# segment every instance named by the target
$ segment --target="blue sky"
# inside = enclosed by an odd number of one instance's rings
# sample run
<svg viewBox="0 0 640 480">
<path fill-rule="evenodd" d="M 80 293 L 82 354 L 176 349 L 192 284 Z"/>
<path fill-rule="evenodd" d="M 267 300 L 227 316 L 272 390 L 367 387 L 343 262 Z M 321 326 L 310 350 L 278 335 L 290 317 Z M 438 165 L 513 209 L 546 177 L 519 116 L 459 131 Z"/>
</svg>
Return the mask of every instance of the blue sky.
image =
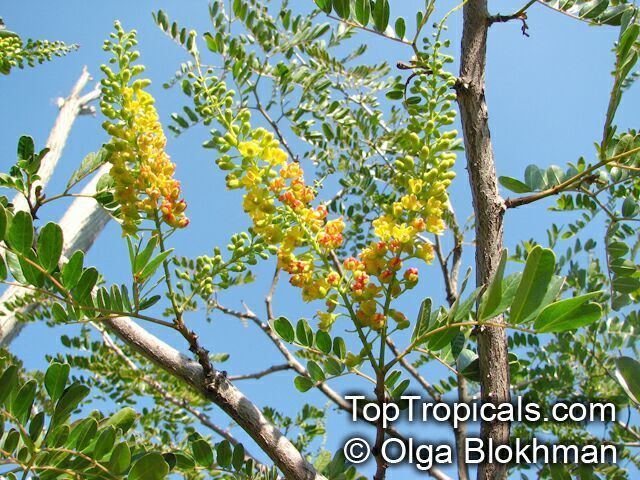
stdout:
<svg viewBox="0 0 640 480">
<path fill-rule="evenodd" d="M 563 165 L 580 157 L 593 158 L 593 142 L 599 140 L 611 83 L 612 47 L 617 31 L 607 28 L 593 28 L 536 4 L 529 12 L 530 38 L 521 36 L 519 23 L 498 24 L 490 32 L 487 77 L 487 95 L 498 173 L 522 178 L 525 166 L 532 162 L 544 167 L 553 164 Z M 195 29 L 201 34 L 210 29 L 206 1 L 116 1 L 105 2 L 81 0 L 21 2 L 2 0 L 0 13 L 8 27 L 26 37 L 64 40 L 81 45 L 79 51 L 30 71 L 15 70 L 9 77 L 0 77 L 0 103 L 3 113 L 0 134 L 0 160 L 4 171 L 14 162 L 16 141 L 21 134 L 30 134 L 42 147 L 56 116 L 55 98 L 67 95 L 85 64 L 99 80 L 99 66 L 107 57 L 100 47 L 118 18 L 127 29 L 138 29 L 142 62 L 146 65 L 161 116 L 165 121 L 187 101 L 179 90 L 166 91 L 161 87 L 187 58 L 152 22 L 151 11 L 161 8 L 185 26 Z M 170 138 L 168 147 L 189 204 L 190 228 L 171 239 L 179 254 L 194 256 L 211 252 L 214 245 L 225 246 L 230 235 L 249 226 L 236 195 L 225 191 L 223 176 L 214 164 L 215 153 L 200 146 L 208 137 L 205 128 L 196 128 L 177 138 Z M 263 333 L 229 318 L 216 316 L 211 325 L 194 316 L 192 324 L 210 350 L 231 352 L 231 360 L 223 367 L 233 374 L 248 373 L 283 361 Z M 50 195 L 60 191 L 68 177 L 87 153 L 97 150 L 106 139 L 98 118 L 78 118 L 60 165 L 49 188 Z M 317 393 L 302 395 L 294 390 L 289 373 L 279 373 L 262 382 L 241 384 L 242 389 L 259 405 L 270 405 L 292 414 L 305 400 L 322 405 L 326 399 Z M 87 256 L 111 282 L 126 281 L 128 269 L 124 245 L 117 225 L 110 224 Z M 529 236 L 544 241 L 544 229 L 552 220 L 562 224 L 563 218 L 546 213 L 551 202 L 506 213 L 506 245 L 512 247 Z M 58 350 L 57 337 L 71 327 L 62 327 L 51 333 L 43 325 L 30 325 L 10 347 L 31 367 L 44 367 L 44 354 Z M 260 313 L 273 267 L 271 263 L 257 268 L 258 282 L 223 295 L 224 302 L 237 309 L 242 299 Z M 386 60 L 391 64 L 411 57 L 407 49 L 364 32 L 357 39 L 371 45 L 367 58 L 376 62 Z M 463 220 L 472 210 L 463 158 L 457 164 L 458 177 L 451 190 L 452 203 Z M 301 304 L 296 293 L 283 286 L 275 297 L 276 312 L 294 319 L 315 310 Z M 344 415 L 330 414 L 327 445 L 335 450 L 353 428 Z M 633 126 L 633 108 L 639 104 L 637 87 L 629 92 L 618 114 L 618 123 L 624 128 Z M 428 281 L 421 284 L 420 298 L 430 295 L 441 301 L 439 271 L 434 266 L 427 273 Z M 396 0 L 392 2 L 392 16 L 404 15 L 411 26 L 414 13 L 424 2 L 413 0 Z M 451 18 L 448 35 L 453 42 L 452 54 L 457 57 L 461 18 L 460 14 Z M 45 219 L 59 219 L 67 204 L 62 202 L 42 212 Z M 494 1 L 491 6 L 492 12 L 509 13 L 514 2 Z M 424 438 L 446 438 L 445 430 L 431 428 L 418 434 Z M 187 351 L 181 339 L 157 332 L 177 347 Z M 411 478 L 413 470 L 402 470 L 393 477 Z M 418 301 L 407 305 L 410 316 L 417 310 Z M 221 413 L 215 417 L 224 425 L 228 422 Z M 469 250 L 465 262 L 473 261 Z M 305 0 L 305 10 L 312 0 Z"/>
</svg>

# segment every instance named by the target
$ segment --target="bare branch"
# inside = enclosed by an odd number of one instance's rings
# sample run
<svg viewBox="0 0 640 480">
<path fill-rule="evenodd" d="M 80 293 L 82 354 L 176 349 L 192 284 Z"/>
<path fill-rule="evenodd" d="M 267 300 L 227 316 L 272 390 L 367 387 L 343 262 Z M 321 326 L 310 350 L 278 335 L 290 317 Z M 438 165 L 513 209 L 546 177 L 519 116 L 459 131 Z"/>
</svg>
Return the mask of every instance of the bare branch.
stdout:
<svg viewBox="0 0 640 480">
<path fill-rule="evenodd" d="M 81 75 L 74 86 L 69 97 L 58 102 L 60 109 L 57 117 L 46 143 L 46 147 L 50 149 L 46 156 L 43 159 L 38 174 L 41 180 L 35 185 L 44 188 L 49 181 L 59 161 L 73 125 L 77 117 L 85 111 L 89 104 L 99 98 L 100 94 L 100 90 L 96 88 L 87 94 L 81 97 L 81 93 L 91 78 L 85 66 Z M 13 204 L 16 211 L 29 209 L 28 200 L 22 195 L 17 195 L 13 200 Z"/>
<path fill-rule="evenodd" d="M 159 396 L 178 407 L 183 409 L 199 420 L 202 425 L 211 430 L 223 438 L 229 441 L 234 446 L 239 444 L 238 440 L 226 430 L 215 424 L 208 415 L 192 406 L 188 401 L 176 397 L 167 391 L 163 385 L 143 373 L 138 366 L 120 347 L 112 338 L 105 329 L 91 321 L 92 326 L 99 331 L 103 339 L 104 344 L 110 349 L 132 370 L 141 373 L 140 379 L 155 391 Z M 245 449 L 245 459 L 252 459 L 261 470 L 267 470 L 268 468 L 260 462 Z"/>
<path fill-rule="evenodd" d="M 208 380 L 201 365 L 185 356 L 144 329 L 128 318 L 108 319 L 106 324 L 122 341 L 154 363 L 177 378 L 184 381 L 227 413 L 259 446 L 274 462 L 287 478 L 305 480 L 319 480 L 324 479 L 305 459 L 291 442 L 276 428 L 271 424 L 258 407 L 230 382 L 222 372 L 214 370 L 212 381 Z"/>
<path fill-rule="evenodd" d="M 227 378 L 231 381 L 235 381 L 253 379 L 259 379 L 266 376 L 280 371 L 287 370 L 293 368 L 288 364 L 281 364 L 279 365 L 275 365 L 264 370 L 251 374 L 240 375 L 234 376 L 230 376 Z"/>
</svg>

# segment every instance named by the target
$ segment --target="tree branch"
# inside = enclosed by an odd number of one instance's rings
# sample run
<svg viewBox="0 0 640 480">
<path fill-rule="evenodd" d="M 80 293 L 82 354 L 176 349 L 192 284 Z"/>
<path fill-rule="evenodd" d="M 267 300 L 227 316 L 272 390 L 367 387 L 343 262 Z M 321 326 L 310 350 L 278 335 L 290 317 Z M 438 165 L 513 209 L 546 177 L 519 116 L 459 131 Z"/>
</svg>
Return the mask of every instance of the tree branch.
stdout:
<svg viewBox="0 0 640 480">
<path fill-rule="evenodd" d="M 85 66 L 68 98 L 58 100 L 59 112 L 45 146 L 50 149 L 43 159 L 38 174 L 41 180 L 35 186 L 45 187 L 49 181 L 61 156 L 72 127 L 77 117 L 90 111 L 89 104 L 99 98 L 100 92 L 98 86 L 84 96 L 80 96 L 91 78 Z M 29 209 L 28 200 L 22 195 L 17 195 L 12 202 L 16 211 Z M 36 199 L 31 197 L 31 201 Z"/>
<path fill-rule="evenodd" d="M 503 217 L 505 209 L 504 201 L 500 197 L 488 122 L 488 110 L 485 98 L 485 75 L 487 36 L 490 23 L 486 0 L 467 0 L 463 9 L 463 26 L 460 77 L 456 87 L 464 135 L 466 158 L 475 216 L 476 250 L 476 282 L 478 286 L 488 284 L 496 271 L 503 246 Z M 484 326 L 478 330 L 478 352 L 480 364 L 481 394 L 483 402 L 498 404 L 510 401 L 507 335 L 504 328 L 497 326 Z M 481 437 L 485 445 L 491 440 L 496 445 L 506 444 L 509 440 L 509 423 L 496 421 L 481 423 Z M 481 480 L 505 480 L 507 475 L 507 465 L 484 463 L 479 466 L 477 478 Z M 498 317 L 492 321 L 498 325 L 503 322 L 503 317 Z"/>
<path fill-rule="evenodd" d="M 259 379 L 266 376 L 276 372 L 287 370 L 292 368 L 288 363 L 286 364 L 274 365 L 264 370 L 251 374 L 240 375 L 234 376 L 230 376 L 227 378 L 231 381 L 235 381 L 253 379 Z"/>
<path fill-rule="evenodd" d="M 92 326 L 99 331 L 103 339 L 104 344 L 111 350 L 132 370 L 141 373 L 140 379 L 155 391 L 159 396 L 178 407 L 183 409 L 199 420 L 201 424 L 223 438 L 230 442 L 234 446 L 240 443 L 237 439 L 226 430 L 213 423 L 210 417 L 206 413 L 201 411 L 189 404 L 186 400 L 178 398 L 173 395 L 160 383 L 144 374 L 135 362 L 134 363 L 129 357 L 112 338 L 105 329 L 91 321 Z M 259 469 L 266 471 L 268 467 L 259 462 L 255 457 L 248 453 L 245 447 L 245 458 L 253 460 Z"/>
<path fill-rule="evenodd" d="M 319 480 L 324 479 L 305 459 L 291 442 L 276 428 L 268 421 L 259 408 L 246 397 L 222 373 L 214 369 L 211 384 L 207 379 L 201 365 L 185 356 L 144 329 L 128 318 L 106 320 L 107 327 L 130 347 L 177 378 L 184 381 L 227 413 L 259 446 L 274 462 L 287 478 L 298 480 Z"/>
<path fill-rule="evenodd" d="M 595 164 L 590 167 L 555 186 L 530 195 L 506 199 L 505 204 L 506 208 L 514 208 L 534 202 L 560 193 L 582 182 L 598 169 L 604 166 L 622 159 L 634 154 L 640 152 L 640 147 L 636 147 L 611 157 Z"/>
</svg>

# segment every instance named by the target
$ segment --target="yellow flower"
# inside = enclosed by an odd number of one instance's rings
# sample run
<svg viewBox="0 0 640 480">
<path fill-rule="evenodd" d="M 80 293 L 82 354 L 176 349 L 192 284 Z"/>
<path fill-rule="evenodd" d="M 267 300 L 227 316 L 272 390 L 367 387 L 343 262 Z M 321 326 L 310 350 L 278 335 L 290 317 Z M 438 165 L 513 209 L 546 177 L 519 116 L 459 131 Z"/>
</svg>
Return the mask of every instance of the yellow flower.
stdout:
<svg viewBox="0 0 640 480">
<path fill-rule="evenodd" d="M 271 165 L 276 166 L 284 165 L 287 160 L 287 154 L 283 150 L 279 148 L 270 147 L 263 150 L 263 159 Z"/>
<path fill-rule="evenodd" d="M 262 174 L 259 168 L 254 165 L 246 170 L 245 175 L 241 178 L 241 183 L 244 187 L 248 188 L 259 185 L 262 180 Z"/>
<path fill-rule="evenodd" d="M 238 150 L 243 157 L 248 158 L 252 158 L 257 156 L 261 153 L 261 148 L 259 144 L 255 141 L 249 141 L 245 142 L 240 142 L 238 146 Z"/>
<path fill-rule="evenodd" d="M 392 231 L 392 235 L 394 239 L 401 243 L 407 243 L 413 240 L 414 234 L 413 228 L 410 226 L 408 226 L 404 223 L 400 224 L 393 225 Z"/>
<path fill-rule="evenodd" d="M 326 312 L 318 311 L 317 315 L 320 320 L 318 325 L 319 329 L 328 332 L 330 331 L 332 326 L 335 322 L 339 315 L 339 314 L 330 313 Z"/>
<path fill-rule="evenodd" d="M 386 215 L 376 219 L 372 223 L 374 230 L 375 235 L 379 237 L 381 240 L 386 241 L 392 237 L 392 233 L 394 224 L 393 220 L 390 216 Z"/>
<path fill-rule="evenodd" d="M 408 182 L 410 191 L 414 194 L 417 194 L 421 192 L 424 185 L 424 182 L 420 179 L 416 179 L 410 178 Z"/>
<path fill-rule="evenodd" d="M 435 255 L 434 253 L 434 249 L 433 245 L 429 242 L 422 242 L 416 249 L 415 253 L 417 257 L 427 263 L 431 263 L 433 260 Z"/>
<path fill-rule="evenodd" d="M 422 206 L 418 200 L 415 194 L 411 194 L 403 197 L 402 196 L 401 203 L 405 210 L 414 211 L 418 211 Z"/>
</svg>

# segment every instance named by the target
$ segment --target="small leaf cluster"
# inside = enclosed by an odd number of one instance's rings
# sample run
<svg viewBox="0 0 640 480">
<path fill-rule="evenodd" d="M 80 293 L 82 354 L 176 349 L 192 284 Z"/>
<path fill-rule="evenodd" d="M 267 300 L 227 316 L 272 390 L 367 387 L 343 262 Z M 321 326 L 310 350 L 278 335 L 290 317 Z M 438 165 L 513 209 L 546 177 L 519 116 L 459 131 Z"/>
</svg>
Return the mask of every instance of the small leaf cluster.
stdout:
<svg viewBox="0 0 640 480">
<path fill-rule="evenodd" d="M 229 253 L 228 258 L 224 258 L 220 247 L 215 247 L 212 256 L 202 255 L 194 259 L 183 257 L 173 259 L 173 263 L 176 267 L 176 277 L 182 281 L 175 287 L 182 292 L 181 299 L 200 297 L 205 303 L 209 302 L 214 293 L 232 286 L 252 281 L 253 275 L 250 268 L 258 263 L 259 259 L 266 259 L 275 252 L 274 247 L 267 244 L 261 237 L 251 233 L 241 232 L 243 233 L 233 235 L 230 242 L 226 248 Z"/>
<path fill-rule="evenodd" d="M 78 45 L 68 45 L 60 41 L 37 40 L 27 39 L 25 43 L 16 33 L 0 28 L 0 73 L 4 75 L 8 75 L 14 67 L 22 69 L 27 66 L 31 67 L 51 60 L 55 57 L 61 57 L 77 49 Z"/>
</svg>

